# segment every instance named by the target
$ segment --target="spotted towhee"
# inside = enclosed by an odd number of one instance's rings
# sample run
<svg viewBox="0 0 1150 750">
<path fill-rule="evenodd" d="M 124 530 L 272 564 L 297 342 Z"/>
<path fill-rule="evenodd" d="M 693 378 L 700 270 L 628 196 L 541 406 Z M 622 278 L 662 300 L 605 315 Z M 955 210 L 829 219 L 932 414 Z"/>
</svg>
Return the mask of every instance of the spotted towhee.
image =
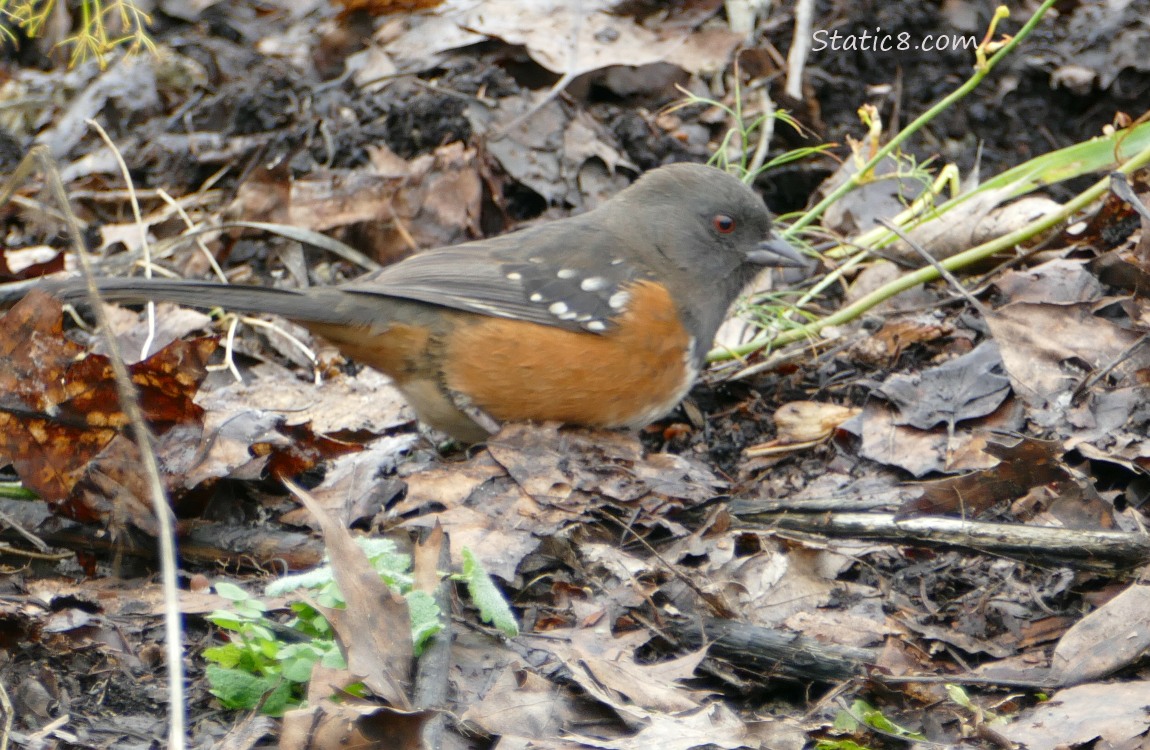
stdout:
<svg viewBox="0 0 1150 750">
<path fill-rule="evenodd" d="M 762 266 L 806 266 L 805 258 L 771 233 L 771 217 L 758 196 L 739 179 L 716 169 L 694 164 L 676 164 L 655 169 L 603 205 L 587 213 L 494 238 L 424 252 L 340 286 L 300 290 L 147 279 L 98 279 L 106 300 L 124 302 L 153 300 L 281 315 L 328 339 L 347 355 L 390 376 L 424 422 L 465 442 L 482 442 L 501 421 L 544 420 L 603 427 L 639 427 L 664 415 L 684 397 L 704 363 L 704 356 L 732 301 Z M 50 292 L 75 302 L 86 297 L 82 280 L 48 284 Z"/>
</svg>

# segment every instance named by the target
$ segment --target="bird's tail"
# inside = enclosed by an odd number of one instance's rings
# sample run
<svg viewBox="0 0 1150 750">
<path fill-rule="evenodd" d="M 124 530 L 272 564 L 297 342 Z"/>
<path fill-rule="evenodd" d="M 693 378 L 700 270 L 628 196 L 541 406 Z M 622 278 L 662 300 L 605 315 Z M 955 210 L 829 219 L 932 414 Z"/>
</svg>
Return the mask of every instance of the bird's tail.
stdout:
<svg viewBox="0 0 1150 750">
<path fill-rule="evenodd" d="M 209 309 L 218 307 L 237 312 L 273 314 L 301 322 L 334 323 L 348 322 L 348 314 L 339 303 L 342 293 L 333 288 L 318 288 L 299 290 L 237 285 L 189 280 L 133 278 L 97 278 L 96 284 L 103 301 L 122 303 L 142 303 L 150 301 L 167 301 L 187 306 Z M 36 286 L 64 302 L 83 303 L 88 301 L 88 288 L 83 278 L 43 282 Z"/>
</svg>

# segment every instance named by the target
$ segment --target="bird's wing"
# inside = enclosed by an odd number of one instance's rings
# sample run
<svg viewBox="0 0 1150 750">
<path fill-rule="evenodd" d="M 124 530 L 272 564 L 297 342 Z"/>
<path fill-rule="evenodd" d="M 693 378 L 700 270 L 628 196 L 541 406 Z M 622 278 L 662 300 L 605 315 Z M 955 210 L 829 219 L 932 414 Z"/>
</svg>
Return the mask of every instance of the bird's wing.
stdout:
<svg viewBox="0 0 1150 750">
<path fill-rule="evenodd" d="M 418 301 L 485 315 L 532 322 L 577 331 L 603 332 L 611 327 L 614 318 L 626 307 L 626 285 L 643 276 L 633 265 L 622 261 L 597 237 L 588 235 L 578 224 L 563 229 L 553 224 L 488 240 L 428 251 L 338 287 L 351 294 L 382 295 Z"/>
</svg>

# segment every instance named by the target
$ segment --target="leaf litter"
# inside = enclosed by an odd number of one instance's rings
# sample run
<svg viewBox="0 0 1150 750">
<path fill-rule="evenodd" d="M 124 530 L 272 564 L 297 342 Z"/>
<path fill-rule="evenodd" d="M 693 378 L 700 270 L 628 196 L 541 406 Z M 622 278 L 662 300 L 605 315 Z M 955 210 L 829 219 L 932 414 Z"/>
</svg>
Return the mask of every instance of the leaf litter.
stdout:
<svg viewBox="0 0 1150 750">
<path fill-rule="evenodd" d="M 839 327 L 815 356 L 741 386 L 709 381 L 694 392 L 704 419 L 685 411 L 639 435 L 511 425 L 478 451 L 441 453 L 413 432 L 410 416 L 385 385 L 306 338 L 315 360 L 279 334 L 244 326 L 228 348 L 246 382 L 206 369 L 218 342 L 184 336 L 227 332 L 227 322 L 163 310 L 158 352 L 133 368 L 180 524 L 186 563 L 258 589 L 257 571 L 318 563 L 319 545 L 285 526 L 316 527 L 277 481 L 297 476 L 313 490 L 329 553 L 350 525 L 406 539 L 439 526 L 455 563 L 469 549 L 514 602 L 525 636 L 499 638 L 457 601 L 453 619 L 464 621 L 442 672 L 455 742 L 504 747 L 799 747 L 809 738 L 838 738 L 832 684 L 854 696 L 885 696 L 884 713 L 952 744 L 985 729 L 1035 748 L 1062 742 L 1129 742 L 1148 731 L 1136 665 L 1145 650 L 1138 550 L 1103 571 L 1055 548 L 1031 559 L 1029 529 L 1138 534 L 1150 455 L 1147 400 L 1146 228 L 1128 206 L 1111 198 L 1078 233 L 1058 232 L 1043 249 L 986 278 L 987 319 L 956 305 L 944 285 L 900 297 L 868 320 Z M 702 159 L 721 134 L 713 116 L 649 117 L 677 82 L 703 90 L 731 63 L 738 40 L 717 18 L 718 2 L 587 4 L 580 23 L 542 3 L 443 4 L 417 16 L 406 9 L 369 27 L 371 46 L 341 34 L 361 22 L 310 7 L 265 19 L 238 5 L 222 15 L 234 38 L 259 41 L 260 51 L 206 36 L 170 52 L 162 68 L 142 57 L 109 69 L 20 76 L 26 94 L 58 87 L 70 104 L 4 126 L 50 146 L 103 252 L 102 272 L 121 273 L 139 261 L 139 228 L 122 220 L 111 153 L 85 131 L 83 118 L 119 112 L 118 141 L 145 182 L 146 224 L 169 271 L 200 275 L 210 264 L 154 187 L 186 186 L 176 198 L 197 222 L 279 222 L 326 233 L 383 261 L 594 204 L 638 171 L 684 155 Z M 138 576 L 154 526 L 105 363 L 47 301 L 34 301 L 9 311 L 1 329 L 4 459 L 46 505 L 3 500 L 5 516 L 71 554 L 71 569 L 43 561 L 10 577 L 0 618 L 26 649 L 3 678 L 16 697 L 21 732 L 41 731 L 66 710 L 95 718 L 88 675 L 105 673 L 106 711 L 156 737 L 163 696 L 148 680 L 161 659 L 152 633 L 158 590 Z M 219 723 L 201 679 L 193 686 L 193 731 L 207 742 L 269 732 L 284 746 L 329 746 L 384 731 L 398 748 L 413 743 L 429 717 L 402 711 L 410 684 L 395 615 L 367 609 L 332 618 L 355 659 L 354 674 L 316 675 L 314 705 L 281 726 Z M 203 244 L 233 279 L 331 283 L 358 273 L 344 260 L 306 255 L 299 238 L 271 238 L 248 228 L 205 233 Z M 0 257 L 14 278 L 60 269 L 66 254 L 28 262 L 15 247 L 58 241 L 24 216 L 28 203 L 5 206 L 10 238 Z M 900 525 L 941 516 L 1018 534 L 1007 556 L 959 537 L 897 537 Z M 145 746 L 113 723 L 92 718 L 56 736 L 79 746 Z M 299 81 L 301 54 L 321 72 L 328 58 L 355 60 L 353 86 Z M 181 596 L 195 642 L 219 638 L 198 616 L 220 605 L 209 591 Z M 792 414 L 783 442 L 803 448 L 745 458 L 743 448 L 775 439 L 769 414 Z M 322 691 L 347 687 L 354 676 L 390 705 L 328 702 Z M 1092 81 L 1113 85 L 1106 61 L 1139 71 L 1124 35 Z M 980 675 L 990 679 L 962 705 L 940 683 Z M 857 522 L 854 539 L 839 538 L 812 523 L 827 516 Z M 805 109 L 827 138 L 856 123 Z M 387 601 L 378 585 L 347 579 L 365 605 Z M 855 207 L 850 220 L 867 227 L 881 204 Z M 120 336 L 139 343 L 143 327 L 124 315 Z M 227 166 L 223 191 L 206 177 Z M 1084 3 L 1074 29 L 1101 6 Z"/>
</svg>

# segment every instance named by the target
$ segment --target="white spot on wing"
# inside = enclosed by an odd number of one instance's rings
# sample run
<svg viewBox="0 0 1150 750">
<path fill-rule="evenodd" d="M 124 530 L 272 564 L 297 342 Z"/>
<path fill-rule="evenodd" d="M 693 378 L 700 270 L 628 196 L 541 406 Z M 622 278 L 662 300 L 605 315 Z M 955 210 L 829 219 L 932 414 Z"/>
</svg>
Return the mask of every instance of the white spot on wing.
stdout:
<svg viewBox="0 0 1150 750">
<path fill-rule="evenodd" d="M 535 292 L 528 297 L 531 302 L 538 303 L 543 301 L 543 297 L 541 293 Z"/>
<path fill-rule="evenodd" d="M 608 305 L 614 310 L 621 310 L 626 306 L 630 299 L 630 294 L 625 291 L 619 291 L 611 295 L 611 296 L 608 300 Z"/>
<path fill-rule="evenodd" d="M 592 292 L 600 291 L 607 288 L 610 282 L 606 278 L 595 276 L 592 276 L 581 281 L 580 287 L 583 291 Z"/>
<path fill-rule="evenodd" d="M 603 321 L 599 320 L 595 320 L 588 322 L 585 326 L 586 329 L 593 332 L 601 332 L 606 330 L 606 325 Z"/>
<path fill-rule="evenodd" d="M 566 303 L 559 301 L 551 304 L 548 308 L 549 312 L 557 316 L 562 316 L 569 311 Z"/>
<path fill-rule="evenodd" d="M 573 269 L 566 268 L 562 268 L 557 271 L 557 277 L 561 279 L 569 279 L 577 277 L 577 272 Z"/>
<path fill-rule="evenodd" d="M 517 281 L 522 279 L 521 273 L 517 272 L 511 272 L 506 274 L 506 278 L 510 280 Z"/>
</svg>

